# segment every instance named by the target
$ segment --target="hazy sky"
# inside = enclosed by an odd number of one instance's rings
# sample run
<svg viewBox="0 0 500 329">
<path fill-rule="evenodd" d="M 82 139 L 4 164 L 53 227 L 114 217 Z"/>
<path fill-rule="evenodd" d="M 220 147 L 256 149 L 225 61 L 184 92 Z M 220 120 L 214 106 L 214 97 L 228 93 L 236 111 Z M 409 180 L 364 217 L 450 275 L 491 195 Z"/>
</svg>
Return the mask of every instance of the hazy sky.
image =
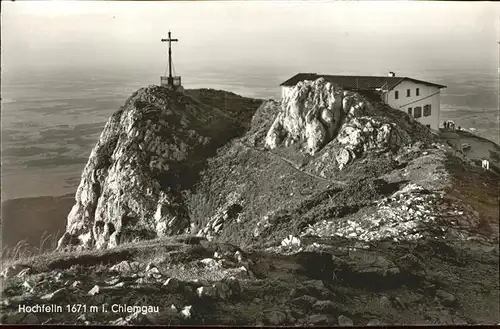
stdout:
<svg viewBox="0 0 500 329">
<path fill-rule="evenodd" d="M 417 72 L 421 70 L 456 67 L 471 70 L 495 70 L 498 63 L 497 42 L 500 5 L 486 2 L 322 2 L 318 1 L 296 2 L 275 1 L 187 2 L 134 2 L 2 1 L 2 67 L 8 72 L 36 67 L 86 69 L 90 67 L 97 68 L 164 70 L 166 44 L 159 42 L 170 31 L 181 41 L 173 46 L 176 70 L 184 71 L 210 69 L 244 71 L 249 69 L 266 70 L 286 67 L 293 71 L 325 72 L 329 73 L 362 71 L 372 74 L 403 70 Z"/>
</svg>

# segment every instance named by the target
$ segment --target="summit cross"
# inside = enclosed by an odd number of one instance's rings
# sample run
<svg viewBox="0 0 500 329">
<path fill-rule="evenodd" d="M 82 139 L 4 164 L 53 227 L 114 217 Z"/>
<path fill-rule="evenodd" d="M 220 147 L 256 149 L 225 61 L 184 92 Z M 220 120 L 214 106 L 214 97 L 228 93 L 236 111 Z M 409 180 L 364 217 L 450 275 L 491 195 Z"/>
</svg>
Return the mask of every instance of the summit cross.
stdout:
<svg viewBox="0 0 500 329">
<path fill-rule="evenodd" d="M 161 39 L 162 42 L 168 42 L 169 44 L 169 48 L 168 52 L 169 58 L 168 65 L 169 63 L 169 71 L 168 84 L 172 86 L 173 86 L 172 67 L 172 62 L 171 53 L 172 55 L 171 47 L 171 43 L 173 42 L 177 42 L 180 40 L 176 39 L 172 39 L 170 30 L 168 33 L 168 39 Z"/>
</svg>

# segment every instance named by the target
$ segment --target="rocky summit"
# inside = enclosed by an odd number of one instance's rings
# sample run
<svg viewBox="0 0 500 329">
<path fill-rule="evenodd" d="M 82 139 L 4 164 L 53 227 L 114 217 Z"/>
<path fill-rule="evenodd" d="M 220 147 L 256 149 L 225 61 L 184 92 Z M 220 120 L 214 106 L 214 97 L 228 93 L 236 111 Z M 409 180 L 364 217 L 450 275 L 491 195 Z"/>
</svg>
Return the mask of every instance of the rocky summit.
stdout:
<svg viewBox="0 0 500 329">
<path fill-rule="evenodd" d="M 208 157 L 213 155 L 216 149 L 228 140 L 236 136 L 244 127 L 238 116 L 203 103 L 198 97 L 203 97 L 203 92 L 187 94 L 174 92 L 164 88 L 153 86 L 136 91 L 109 120 L 90 156 L 75 197 L 76 202 L 68 216 L 67 231 L 60 241 L 60 246 L 75 245 L 85 248 L 107 248 L 132 239 L 144 239 L 188 232 L 190 228 L 190 220 L 180 192 L 184 189 L 189 189 L 196 181 L 198 172 Z M 257 102 L 249 99 L 246 106 L 252 105 Z"/>
<path fill-rule="evenodd" d="M 386 105 L 374 93 L 350 91 L 320 79 L 300 82 L 282 101 L 249 99 L 228 92 L 205 89 L 175 91 L 156 86 L 139 89 L 110 117 L 85 167 L 67 223 L 67 229 L 54 252 L 11 262 L 2 273 L 2 323 L 129 324 L 350 326 L 355 325 L 430 324 L 495 324 L 499 322 L 498 172 L 482 168 L 442 134 L 429 130 L 409 115 Z M 31 306 L 42 304 L 86 306 L 78 312 L 18 310 L 20 305 Z M 110 309 L 90 309 L 97 305 Z"/>
</svg>

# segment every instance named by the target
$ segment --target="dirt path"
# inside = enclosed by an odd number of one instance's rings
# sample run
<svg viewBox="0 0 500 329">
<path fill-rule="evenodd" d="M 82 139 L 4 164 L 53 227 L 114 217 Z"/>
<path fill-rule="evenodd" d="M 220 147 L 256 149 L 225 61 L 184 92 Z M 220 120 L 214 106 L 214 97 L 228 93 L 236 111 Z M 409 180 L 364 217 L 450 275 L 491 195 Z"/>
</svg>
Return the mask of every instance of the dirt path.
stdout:
<svg viewBox="0 0 500 329">
<path fill-rule="evenodd" d="M 314 179 L 321 180 L 321 181 L 335 184 L 345 186 L 347 186 L 347 183 L 343 181 L 334 180 L 330 180 L 314 174 L 304 171 L 300 169 L 290 160 L 286 158 L 272 152 L 264 149 L 260 149 L 249 145 L 239 140 L 237 142 L 243 146 L 258 152 L 262 154 L 268 154 L 278 159 L 289 166 L 290 167 L 295 170 L 295 171 L 308 176 Z"/>
<path fill-rule="evenodd" d="M 472 159 L 481 161 L 484 159 L 488 160 L 497 166 L 500 166 L 500 162 L 498 158 L 492 157 L 492 154 L 500 154 L 500 146 L 499 146 L 493 142 L 470 133 L 463 131 L 459 131 L 441 130 L 440 137 L 448 142 L 453 144 L 457 149 L 461 149 L 462 144 L 469 144 L 470 148 L 463 151 L 466 156 Z"/>
</svg>

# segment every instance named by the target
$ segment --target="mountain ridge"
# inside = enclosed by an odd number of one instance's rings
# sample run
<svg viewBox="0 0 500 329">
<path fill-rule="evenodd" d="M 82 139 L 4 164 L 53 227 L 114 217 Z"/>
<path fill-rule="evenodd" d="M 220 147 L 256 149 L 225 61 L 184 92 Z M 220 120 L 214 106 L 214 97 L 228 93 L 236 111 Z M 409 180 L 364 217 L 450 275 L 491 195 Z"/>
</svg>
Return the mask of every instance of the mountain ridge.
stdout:
<svg viewBox="0 0 500 329">
<path fill-rule="evenodd" d="M 2 323 L 150 324 L 279 325 L 314 326 L 318 325 L 449 324 L 497 323 L 500 319 L 498 284 L 498 197 L 498 174 L 482 168 L 442 137 L 436 136 L 409 115 L 384 104 L 372 94 L 348 92 L 321 79 L 302 83 L 283 101 L 248 99 L 229 93 L 207 89 L 177 93 L 155 86 L 140 89 L 110 118 L 83 172 L 74 207 L 68 217 L 67 230 L 55 252 L 15 262 L 2 273 L 5 281 Z M 85 300 L 89 305 L 106 303 L 160 305 L 160 313 L 129 312 L 88 314 L 82 318 L 74 314 L 49 314 L 21 317 L 14 312 L 19 303 L 32 304 L 41 300 L 63 303 Z"/>
</svg>

